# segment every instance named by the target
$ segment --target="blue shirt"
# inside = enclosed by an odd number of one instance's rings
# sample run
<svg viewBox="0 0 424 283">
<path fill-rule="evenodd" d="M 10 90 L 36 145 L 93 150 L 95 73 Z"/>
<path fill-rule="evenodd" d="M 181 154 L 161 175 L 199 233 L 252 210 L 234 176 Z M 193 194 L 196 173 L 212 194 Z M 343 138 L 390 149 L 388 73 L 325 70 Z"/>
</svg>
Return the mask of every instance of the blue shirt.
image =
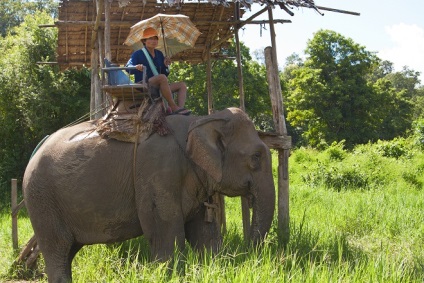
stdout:
<svg viewBox="0 0 424 283">
<path fill-rule="evenodd" d="M 134 51 L 126 65 L 128 67 L 134 67 L 139 64 L 146 66 L 147 72 L 147 80 L 154 76 L 153 72 L 150 67 L 149 63 L 142 49 Z M 169 75 L 168 67 L 164 63 L 165 58 L 163 54 L 160 50 L 154 49 L 155 56 L 154 59 L 148 51 L 148 53 L 159 74 L 163 74 L 167 76 Z M 143 75 L 143 71 L 134 70 L 130 70 L 129 73 L 134 74 L 135 82 L 139 82 L 142 81 Z"/>
</svg>

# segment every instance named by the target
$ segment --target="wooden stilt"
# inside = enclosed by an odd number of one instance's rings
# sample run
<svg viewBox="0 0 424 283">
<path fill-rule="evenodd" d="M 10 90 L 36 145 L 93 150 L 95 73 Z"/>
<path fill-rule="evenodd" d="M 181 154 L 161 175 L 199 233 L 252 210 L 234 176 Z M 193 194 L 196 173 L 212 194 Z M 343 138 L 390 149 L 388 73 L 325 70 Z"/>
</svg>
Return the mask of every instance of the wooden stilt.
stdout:
<svg viewBox="0 0 424 283">
<path fill-rule="evenodd" d="M 239 91 L 240 109 L 245 110 L 244 82 L 243 77 L 241 55 L 241 51 L 239 37 L 239 32 L 240 24 L 235 25 L 235 33 L 236 53 L 238 74 L 239 84 Z M 250 235 L 250 226 L 251 224 L 250 217 L 249 200 L 245 197 L 241 197 L 242 216 L 243 228 L 244 239 L 248 242 Z M 237 22 L 240 21 L 240 3 L 236 1 L 235 8 L 235 19 Z"/>
</svg>

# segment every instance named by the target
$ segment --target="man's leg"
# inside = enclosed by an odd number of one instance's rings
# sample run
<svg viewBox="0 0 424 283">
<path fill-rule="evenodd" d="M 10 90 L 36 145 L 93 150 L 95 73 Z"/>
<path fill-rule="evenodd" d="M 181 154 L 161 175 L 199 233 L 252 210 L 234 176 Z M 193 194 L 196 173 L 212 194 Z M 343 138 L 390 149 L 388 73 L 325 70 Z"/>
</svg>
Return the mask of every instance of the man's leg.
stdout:
<svg viewBox="0 0 424 283">
<path fill-rule="evenodd" d="M 177 103 L 179 107 L 184 107 L 186 99 L 187 91 L 187 87 L 185 83 L 183 82 L 176 82 L 170 84 L 170 88 L 172 93 L 177 92 L 178 103 Z"/>
<path fill-rule="evenodd" d="M 160 90 L 162 95 L 166 100 L 167 101 L 169 106 L 173 112 L 179 109 L 181 108 L 174 102 L 174 101 L 172 97 L 172 93 L 168 83 L 167 77 L 165 75 L 161 74 L 160 75 L 154 76 L 149 79 L 149 84 L 153 85 L 154 86 L 158 86 Z"/>
</svg>

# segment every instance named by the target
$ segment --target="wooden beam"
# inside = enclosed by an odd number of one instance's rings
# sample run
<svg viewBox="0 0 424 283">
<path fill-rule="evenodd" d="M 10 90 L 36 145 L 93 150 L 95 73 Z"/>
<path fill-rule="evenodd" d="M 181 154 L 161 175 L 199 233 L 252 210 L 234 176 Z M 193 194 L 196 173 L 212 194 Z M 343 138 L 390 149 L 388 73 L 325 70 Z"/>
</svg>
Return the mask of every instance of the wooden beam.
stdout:
<svg viewBox="0 0 424 283">
<path fill-rule="evenodd" d="M 353 15 L 358 16 L 360 16 L 360 13 L 356 12 L 349 11 L 337 9 L 331 8 L 321 6 L 317 6 L 315 7 L 319 9 L 319 10 L 323 10 L 328 11 L 340 13 Z"/>
<path fill-rule="evenodd" d="M 267 133 L 258 131 L 258 134 L 261 139 L 269 148 L 274 149 L 291 149 L 292 145 L 292 138 L 289 136 L 284 135 L 280 135 L 276 133 Z"/>
<path fill-rule="evenodd" d="M 249 20 L 225 21 L 212 21 L 192 20 L 193 24 L 198 25 L 219 25 L 217 26 L 224 25 L 236 25 L 240 23 L 241 27 L 247 24 L 268 24 L 271 22 L 268 20 L 253 20 L 247 21 Z M 56 21 L 55 24 L 42 24 L 38 26 L 41 28 L 55 27 L 64 26 L 74 26 L 72 27 L 81 26 L 95 26 L 97 21 Z M 129 28 L 135 24 L 135 22 L 129 21 L 111 21 L 110 23 L 111 27 L 124 27 Z M 279 23 L 283 24 L 292 22 L 291 20 L 279 19 L 275 19 L 273 23 Z M 100 21 L 98 24 L 99 27 L 104 27 L 106 22 Z"/>
</svg>

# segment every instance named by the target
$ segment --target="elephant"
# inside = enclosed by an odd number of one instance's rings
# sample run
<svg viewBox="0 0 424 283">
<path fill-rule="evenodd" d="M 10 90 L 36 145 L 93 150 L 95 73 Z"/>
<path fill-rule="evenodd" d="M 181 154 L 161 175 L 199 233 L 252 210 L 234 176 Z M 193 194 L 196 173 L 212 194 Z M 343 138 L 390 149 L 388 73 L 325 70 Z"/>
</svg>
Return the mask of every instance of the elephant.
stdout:
<svg viewBox="0 0 424 283">
<path fill-rule="evenodd" d="M 155 132 L 147 138 L 135 143 L 124 142 L 99 136 L 96 132 L 96 119 L 58 130 L 47 139 L 29 161 L 23 179 L 24 199 L 39 248 L 45 260 L 46 271 L 49 282 L 72 282 L 71 264 L 74 256 L 84 245 L 119 242 L 142 235 L 149 241 L 151 256 L 160 261 L 172 258 L 175 246 L 182 251 L 186 241 L 196 249 L 219 249 L 222 237 L 217 225 L 205 221 L 205 203 L 216 193 L 231 197 L 244 196 L 250 199 L 252 210 L 252 221 L 249 239 L 255 243 L 261 243 L 269 230 L 273 219 L 275 204 L 275 191 L 272 171 L 270 150 L 260 138 L 252 122 L 240 108 L 228 108 L 207 116 L 195 116 L 171 115 L 164 118 L 171 133 L 162 136 Z"/>
</svg>

